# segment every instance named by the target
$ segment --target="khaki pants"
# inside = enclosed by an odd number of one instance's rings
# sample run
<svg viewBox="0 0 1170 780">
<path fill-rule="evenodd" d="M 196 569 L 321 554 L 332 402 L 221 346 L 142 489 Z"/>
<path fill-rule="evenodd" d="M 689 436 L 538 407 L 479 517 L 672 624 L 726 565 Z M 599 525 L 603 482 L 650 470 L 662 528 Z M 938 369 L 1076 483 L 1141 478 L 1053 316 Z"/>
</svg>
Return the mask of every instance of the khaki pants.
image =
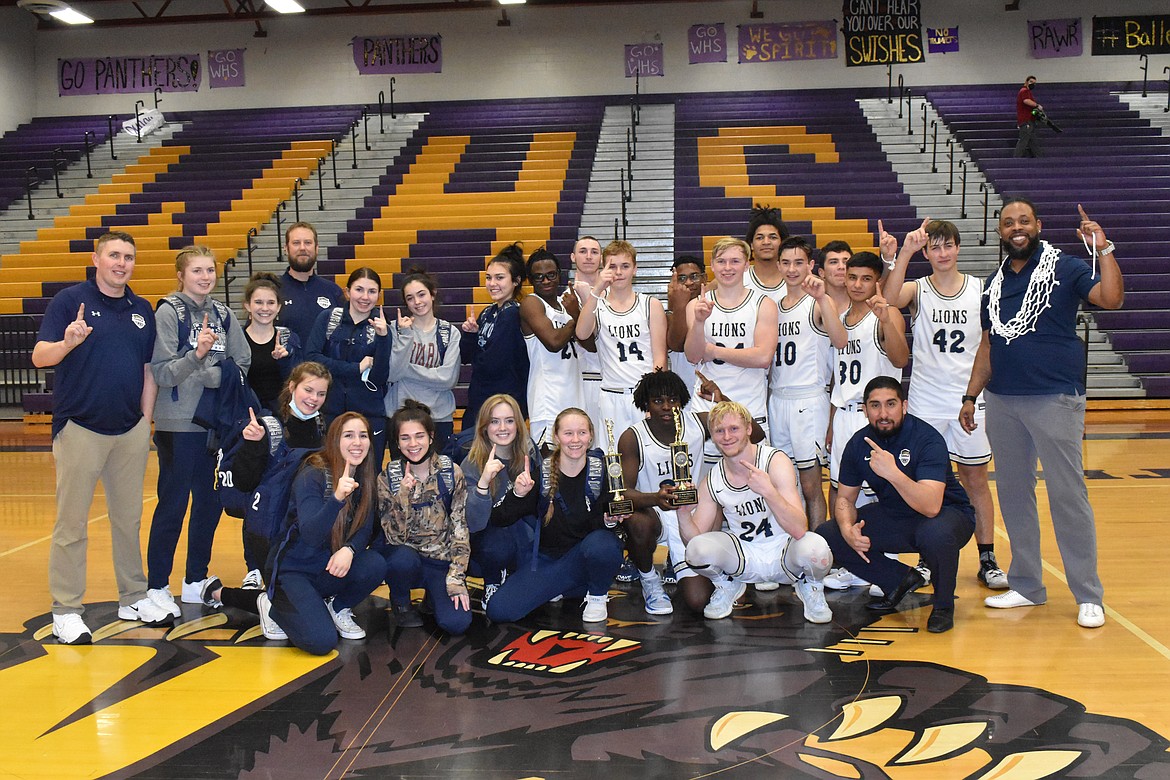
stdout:
<svg viewBox="0 0 1170 780">
<path fill-rule="evenodd" d="M 124 434 L 113 436 L 97 434 L 70 421 L 53 439 L 53 453 L 55 462 L 57 511 L 49 558 L 49 583 L 53 614 L 83 613 L 82 600 L 86 586 L 86 565 L 89 511 L 99 478 L 104 486 L 111 531 L 114 568 L 121 606 L 131 605 L 146 595 L 146 579 L 143 570 L 139 535 L 142 512 L 144 479 L 149 447 L 150 422 L 144 417 L 134 428 Z"/>
</svg>

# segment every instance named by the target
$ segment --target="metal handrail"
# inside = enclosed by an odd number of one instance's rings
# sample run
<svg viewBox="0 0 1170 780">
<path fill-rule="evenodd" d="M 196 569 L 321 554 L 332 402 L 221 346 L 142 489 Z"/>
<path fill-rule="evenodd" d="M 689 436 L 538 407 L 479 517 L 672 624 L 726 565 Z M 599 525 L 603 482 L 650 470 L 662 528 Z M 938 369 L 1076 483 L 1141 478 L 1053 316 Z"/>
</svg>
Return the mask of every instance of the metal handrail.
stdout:
<svg viewBox="0 0 1170 780">
<path fill-rule="evenodd" d="M 390 83 L 390 107 L 392 119 L 396 119 L 395 100 L 395 96 L 394 98 L 396 78 L 391 76 Z"/>
<path fill-rule="evenodd" d="M 356 142 L 357 128 L 360 120 L 354 120 L 351 127 L 351 142 L 353 158 L 351 169 L 358 169 L 356 147 Z"/>
<path fill-rule="evenodd" d="M 94 147 L 90 140 L 90 136 L 93 136 L 94 140 L 96 140 L 96 134 L 92 131 L 86 130 L 83 135 L 83 144 L 86 158 L 87 172 L 87 178 L 91 179 L 93 178 L 91 165 L 91 153 Z"/>
<path fill-rule="evenodd" d="M 898 118 L 899 120 L 903 118 L 903 113 L 902 98 L 904 90 L 904 78 L 903 74 L 898 74 L 898 86 L 899 108 Z"/>
<path fill-rule="evenodd" d="M 1149 55 L 1144 53 L 1139 55 L 1139 59 L 1145 61 L 1142 67 L 1143 75 L 1143 80 L 1142 97 L 1144 98 L 1148 96 L 1147 86 L 1147 82 L 1149 63 Z"/>
<path fill-rule="evenodd" d="M 318 159 L 318 169 L 317 174 L 319 194 L 319 210 L 324 210 L 323 187 L 324 166 L 325 160 L 324 156 Z"/>
<path fill-rule="evenodd" d="M 989 226 L 989 203 L 990 189 L 985 181 L 980 183 L 980 191 L 984 193 L 983 204 L 983 226 L 982 235 L 979 241 L 979 246 L 985 246 L 988 240 Z"/>
<path fill-rule="evenodd" d="M 950 162 L 949 169 L 949 183 L 946 192 L 947 196 L 953 194 L 954 174 L 954 143 L 955 139 L 952 137 L 947 140 L 946 145 L 948 149 L 948 157 Z"/>
<path fill-rule="evenodd" d="M 931 120 L 932 136 L 932 161 L 931 170 L 932 174 L 936 174 L 938 172 L 937 165 L 937 143 L 938 127 L 937 120 Z"/>
<path fill-rule="evenodd" d="M 961 160 L 959 164 L 962 174 L 961 179 L 962 187 L 961 192 L 960 219 L 967 219 L 966 204 L 967 180 L 968 167 L 966 160 Z"/>
<path fill-rule="evenodd" d="M 140 114 L 140 107 L 143 108 L 145 104 L 143 100 L 137 100 L 135 103 L 135 126 L 137 138 L 137 143 L 142 143 L 142 138 Z"/>
<path fill-rule="evenodd" d="M 110 142 L 110 153 L 112 161 L 119 159 L 115 153 L 115 149 L 114 147 L 116 135 L 114 131 L 114 127 L 115 115 L 110 115 L 107 117 L 108 125 L 108 130 Z"/>
<path fill-rule="evenodd" d="M 64 149 L 61 147 L 55 147 L 52 151 L 52 164 L 56 195 L 59 199 L 64 197 L 60 187 L 59 172 L 60 174 L 60 164 L 64 156 Z"/>
<path fill-rule="evenodd" d="M 924 95 L 922 106 L 922 118 L 923 136 L 922 145 L 919 152 L 923 154 L 926 152 L 927 140 L 927 101 Z"/>
<path fill-rule="evenodd" d="M 161 87 L 156 87 L 154 90 L 154 108 L 157 110 L 162 98 L 161 97 L 163 91 Z"/>
<path fill-rule="evenodd" d="M 362 117 L 365 151 L 371 151 L 371 146 L 369 140 L 368 122 L 369 116 L 369 106 L 363 106 L 362 113 Z"/>
<path fill-rule="evenodd" d="M 893 79 L 892 74 L 892 62 L 887 65 L 887 78 L 888 82 L 887 87 L 887 104 L 892 105 L 893 101 L 892 90 Z"/>
<path fill-rule="evenodd" d="M 25 172 L 25 182 L 26 196 L 28 203 L 28 220 L 34 220 L 34 215 L 32 205 L 32 191 L 33 185 L 39 181 L 37 174 L 37 170 L 35 166 L 29 166 Z"/>
<path fill-rule="evenodd" d="M 379 91 L 378 95 L 379 117 L 379 133 L 384 134 L 383 116 L 385 103 L 385 95 L 384 91 Z"/>
</svg>

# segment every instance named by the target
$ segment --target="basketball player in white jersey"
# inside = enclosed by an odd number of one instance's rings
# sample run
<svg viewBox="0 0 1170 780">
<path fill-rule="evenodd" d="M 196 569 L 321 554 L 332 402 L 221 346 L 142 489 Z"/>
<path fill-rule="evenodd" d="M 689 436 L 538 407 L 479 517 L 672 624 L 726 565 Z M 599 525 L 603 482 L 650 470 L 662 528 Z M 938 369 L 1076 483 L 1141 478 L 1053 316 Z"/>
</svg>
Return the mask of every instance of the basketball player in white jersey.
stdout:
<svg viewBox="0 0 1170 780">
<path fill-rule="evenodd" d="M 687 360 L 684 349 L 687 330 L 686 313 L 687 304 L 701 294 L 703 286 L 707 281 L 706 267 L 702 258 L 690 255 L 681 255 L 673 262 L 671 279 L 667 289 L 667 301 L 669 306 L 667 339 L 671 370 L 675 373 L 692 389 L 696 383 L 696 365 Z"/>
<path fill-rule="evenodd" d="M 734 398 L 750 411 L 753 419 L 767 432 L 767 379 L 775 355 L 778 314 L 776 304 L 764 294 L 744 287 L 744 276 L 747 271 L 750 249 L 744 241 L 729 237 L 717 240 L 712 250 L 711 268 L 714 275 L 715 288 L 692 301 L 687 308 L 688 333 L 685 342 L 685 351 L 689 361 L 700 364 L 700 371 L 718 385 L 727 397 Z M 695 397 L 692 409 L 706 412 L 712 405 Z"/>
<path fill-rule="evenodd" d="M 828 242 L 820 251 L 821 256 L 818 273 L 825 282 L 827 292 L 839 312 L 847 310 L 850 305 L 850 298 L 846 289 L 847 271 L 847 264 L 853 253 L 849 244 L 841 239 Z"/>
<path fill-rule="evenodd" d="M 605 445 L 605 420 L 612 421 L 615 436 L 645 417 L 633 404 L 633 388 L 645 373 L 667 366 L 666 331 L 667 326 L 665 312 L 660 300 L 634 290 L 633 285 L 636 269 L 636 249 L 625 241 L 613 241 L 603 251 L 603 267 L 595 284 L 588 292 L 576 328 L 577 339 L 593 338 L 601 368 L 601 394 L 599 405 L 603 426 L 597 433 L 600 443 Z"/>
<path fill-rule="evenodd" d="M 833 617 L 824 597 L 822 579 L 829 571 L 833 559 L 826 539 L 807 529 L 792 463 L 780 450 L 750 441 L 752 414 L 737 402 L 727 401 L 716 404 L 708 415 L 708 425 L 722 457 L 699 486 L 699 503 L 693 507 L 679 507 L 678 519 L 681 536 L 686 545 L 686 562 L 695 570 L 712 580 L 715 589 L 703 613 L 709 620 L 727 617 L 749 582 L 764 581 L 791 583 L 802 604 L 806 621 L 827 624 Z M 727 528 L 719 531 L 721 515 Z"/>
<path fill-rule="evenodd" d="M 902 371 L 909 359 L 909 350 L 905 335 L 905 323 L 900 311 L 889 304 L 883 296 L 879 282 L 884 266 L 877 254 L 865 251 L 852 255 L 847 264 L 847 290 L 851 305 L 842 318 L 848 338 L 845 346 L 835 350 L 834 383 L 830 396 L 831 406 L 831 422 L 827 444 L 830 450 L 830 510 L 835 504 L 841 450 L 856 431 L 867 424 L 863 402 L 865 385 L 876 376 L 891 376 L 901 381 Z"/>
<path fill-rule="evenodd" d="M 829 418 L 830 349 L 846 346 L 847 334 L 833 301 L 826 292 L 824 281 L 812 273 L 811 246 L 802 237 L 789 237 L 780 246 L 780 266 L 784 274 L 784 294 L 778 301 L 779 315 L 777 351 L 770 374 L 768 411 L 771 444 L 793 460 L 797 468 L 810 531 L 826 520 L 827 513 L 821 473 L 825 460 L 825 439 Z"/>
<path fill-rule="evenodd" d="M 779 210 L 765 206 L 752 208 L 745 239 L 751 247 L 752 266 L 745 275 L 744 283 L 747 288 L 758 290 L 776 301 L 784 294 L 784 275 L 779 264 L 780 245 L 790 236 L 788 228 L 781 218 Z"/>
<path fill-rule="evenodd" d="M 581 406 L 581 375 L 575 338 L 576 317 L 579 312 L 574 296 L 561 297 L 562 283 L 560 261 L 543 246 L 529 257 L 526 268 L 535 294 L 524 297 L 520 306 L 521 327 L 529 357 L 528 406 L 532 441 L 551 452 L 553 423 L 562 409 Z"/>
<path fill-rule="evenodd" d="M 602 249 L 598 240 L 591 236 L 581 236 L 576 242 L 571 254 L 574 270 L 574 277 L 565 294 L 565 298 L 575 298 L 579 312 L 588 297 L 588 290 L 596 284 L 602 261 Z M 588 412 L 594 424 L 594 430 L 600 435 L 604 430 L 604 424 L 599 415 L 600 381 L 601 383 L 600 364 L 591 339 L 587 342 L 578 342 L 578 360 L 581 373 L 581 382 L 582 408 Z M 576 286 L 577 282 L 586 285 L 579 292 Z"/>
<path fill-rule="evenodd" d="M 958 228 L 950 222 L 926 218 L 920 227 L 907 235 L 885 285 L 893 305 L 910 309 L 913 332 L 914 367 L 909 388 L 909 412 L 931 424 L 945 439 L 960 480 L 977 514 L 975 535 L 980 557 L 979 581 L 993 589 L 1008 589 L 1007 577 L 999 567 L 994 554 L 994 508 L 988 478 L 991 450 L 983 425 L 984 403 L 981 395 L 975 401 L 975 414 L 980 427 L 968 434 L 957 421 L 982 332 L 980 321 L 981 280 L 960 272 L 957 265 L 961 239 Z M 931 275 L 913 281 L 904 281 L 910 260 L 920 249 L 931 265 Z"/>
</svg>

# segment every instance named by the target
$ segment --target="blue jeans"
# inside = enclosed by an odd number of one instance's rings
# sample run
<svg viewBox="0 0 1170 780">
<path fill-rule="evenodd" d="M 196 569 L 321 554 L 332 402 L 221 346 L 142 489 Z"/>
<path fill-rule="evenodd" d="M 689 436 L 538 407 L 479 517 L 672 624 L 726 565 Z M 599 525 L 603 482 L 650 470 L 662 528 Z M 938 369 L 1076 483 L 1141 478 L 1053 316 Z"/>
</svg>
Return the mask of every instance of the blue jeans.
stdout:
<svg viewBox="0 0 1170 780">
<path fill-rule="evenodd" d="M 214 535 L 222 513 L 222 505 L 214 490 L 215 455 L 207 450 L 207 432 L 178 432 L 156 431 L 153 438 L 158 452 L 159 470 L 157 485 L 158 502 L 152 518 L 147 548 L 148 588 L 159 589 L 168 585 L 172 573 L 176 549 L 190 499 L 190 514 L 184 579 L 188 582 L 196 582 L 206 578 L 211 557 Z"/>
<path fill-rule="evenodd" d="M 384 549 L 385 563 L 385 578 L 390 589 L 391 601 L 398 605 L 409 604 L 411 588 L 423 587 L 430 599 L 436 621 L 441 629 L 451 635 L 460 635 L 466 632 L 473 618 L 470 610 L 457 609 L 447 591 L 446 578 L 451 563 L 423 556 L 413 548 L 405 545 L 390 545 Z"/>
<path fill-rule="evenodd" d="M 559 594 L 569 598 L 581 597 L 586 593 L 593 595 L 605 595 L 624 558 L 622 543 L 614 533 L 608 530 L 599 529 L 594 531 L 558 559 L 541 553 L 535 563 L 535 568 L 525 567 L 509 577 L 489 602 L 487 613 L 488 619 L 498 623 L 513 622 L 521 619 Z"/>
<path fill-rule="evenodd" d="M 528 523 L 522 520 L 505 527 L 490 525 L 481 531 L 472 534 L 470 539 L 472 560 L 476 565 L 486 585 L 492 584 L 499 585 L 502 580 L 501 572 L 506 571 L 510 573 L 521 570 L 531 559 L 531 551 L 533 544 L 533 532 Z"/>
<path fill-rule="evenodd" d="M 315 575 L 299 572 L 280 571 L 272 589 L 272 606 L 270 615 L 287 634 L 290 642 L 300 649 L 315 655 L 325 655 L 337 646 L 339 638 L 325 599 L 333 596 L 333 610 L 338 611 L 355 606 L 368 597 L 381 582 L 385 572 L 385 563 L 380 554 L 371 550 L 362 550 L 355 553 L 350 569 L 343 578 L 336 577 L 323 570 Z"/>
</svg>

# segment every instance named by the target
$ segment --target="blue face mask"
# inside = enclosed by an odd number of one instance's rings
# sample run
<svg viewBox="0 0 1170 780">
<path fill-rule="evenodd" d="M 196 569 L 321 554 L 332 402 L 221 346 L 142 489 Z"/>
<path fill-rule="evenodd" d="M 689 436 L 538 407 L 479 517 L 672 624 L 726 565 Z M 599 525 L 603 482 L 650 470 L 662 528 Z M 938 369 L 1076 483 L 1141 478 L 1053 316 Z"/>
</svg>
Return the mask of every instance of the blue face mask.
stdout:
<svg viewBox="0 0 1170 780">
<path fill-rule="evenodd" d="M 289 404 L 289 409 L 294 417 L 300 420 L 305 421 L 311 420 L 319 415 L 319 411 L 315 411 L 311 414 L 306 414 L 300 411 L 296 405 L 294 400 L 290 399 Z"/>
</svg>

